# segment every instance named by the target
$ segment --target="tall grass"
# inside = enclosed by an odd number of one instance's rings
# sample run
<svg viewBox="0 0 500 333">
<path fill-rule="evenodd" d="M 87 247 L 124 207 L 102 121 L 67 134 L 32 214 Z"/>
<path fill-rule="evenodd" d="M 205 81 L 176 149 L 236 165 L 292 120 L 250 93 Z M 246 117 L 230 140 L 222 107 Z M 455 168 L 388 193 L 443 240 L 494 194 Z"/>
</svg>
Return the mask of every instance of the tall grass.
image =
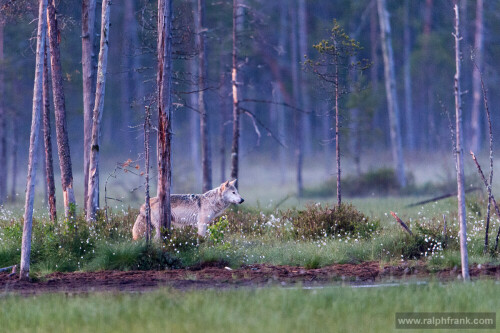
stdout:
<svg viewBox="0 0 500 333">
<path fill-rule="evenodd" d="M 143 294 L 94 294 L 78 295 L 52 294 L 29 297 L 7 296 L 0 299 L 0 314 L 1 330 L 7 332 L 208 332 L 388 332 L 395 331 L 395 312 L 485 312 L 498 311 L 498 301 L 500 290 L 494 281 L 480 281 L 473 284 L 454 283 L 446 285 L 432 283 L 428 285 L 407 285 L 385 288 L 327 288 L 319 290 L 286 289 L 214 290 L 181 292 L 170 290 L 164 290 Z"/>
</svg>

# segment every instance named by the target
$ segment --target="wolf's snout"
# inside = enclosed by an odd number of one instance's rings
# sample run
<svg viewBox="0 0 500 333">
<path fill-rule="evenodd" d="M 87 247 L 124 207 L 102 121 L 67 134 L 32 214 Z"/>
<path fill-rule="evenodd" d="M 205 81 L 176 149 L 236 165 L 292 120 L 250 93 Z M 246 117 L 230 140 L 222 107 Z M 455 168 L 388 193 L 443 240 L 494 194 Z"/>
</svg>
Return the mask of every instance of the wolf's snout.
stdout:
<svg viewBox="0 0 500 333">
<path fill-rule="evenodd" d="M 239 203 L 242 204 L 244 201 L 244 199 L 242 197 Z"/>
</svg>

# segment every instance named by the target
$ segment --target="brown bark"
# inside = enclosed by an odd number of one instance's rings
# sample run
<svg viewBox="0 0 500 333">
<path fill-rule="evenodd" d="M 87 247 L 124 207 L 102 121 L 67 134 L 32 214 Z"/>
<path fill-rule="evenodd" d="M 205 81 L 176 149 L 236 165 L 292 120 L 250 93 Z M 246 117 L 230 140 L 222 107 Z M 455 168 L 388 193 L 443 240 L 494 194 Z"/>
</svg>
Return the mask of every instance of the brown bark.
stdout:
<svg viewBox="0 0 500 333">
<path fill-rule="evenodd" d="M 74 195 L 72 168 L 67 128 L 65 102 L 60 55 L 59 42 L 59 32 L 56 17 L 55 0 L 49 0 L 47 9 L 48 27 L 48 32 L 51 60 L 51 70 L 53 95 L 56 124 L 56 134 L 61 173 L 61 178 L 65 216 L 67 218 L 75 212 L 73 212 L 76 203 Z"/>
<path fill-rule="evenodd" d="M 202 189 L 203 193 L 212 189 L 212 165 L 209 128 L 209 118 L 206 107 L 205 96 L 204 97 L 207 73 L 206 66 L 207 58 L 206 58 L 205 35 L 204 28 L 205 4 L 205 0 L 198 0 L 197 13 L 195 16 L 197 32 L 196 30 L 198 52 L 198 75 L 199 79 L 198 84 L 198 105 L 200 116 L 200 129 L 201 149 L 202 171 Z"/>
<path fill-rule="evenodd" d="M 157 46 L 158 68 L 157 76 L 158 102 L 158 135 L 157 139 L 158 173 L 158 185 L 157 194 L 159 201 L 159 224 L 161 233 L 170 231 L 171 223 L 170 195 L 171 191 L 171 131 L 172 109 L 172 97 L 171 93 L 172 89 L 172 0 L 158 0 L 158 42 Z M 157 237 L 160 236 L 157 230 Z"/>
<path fill-rule="evenodd" d="M 44 56 L 43 86 L 43 123 L 44 145 L 45 175 L 46 183 L 47 199 L 49 210 L 50 220 L 55 222 L 57 219 L 56 204 L 55 189 L 53 165 L 51 133 L 50 115 L 49 82 L 49 77 L 47 55 L 47 49 L 45 49 Z"/>
<path fill-rule="evenodd" d="M 83 118 L 84 136 L 83 158 L 84 162 L 84 209 L 86 209 L 86 205 L 88 198 L 88 186 L 91 144 L 92 122 L 92 113 L 94 108 L 95 94 L 95 81 L 96 79 L 94 61 L 95 56 L 94 51 L 94 31 L 96 7 L 96 0 L 82 0 L 82 68 L 83 90 L 83 104 L 84 114 Z"/>
<path fill-rule="evenodd" d="M 238 179 L 239 165 L 239 148 L 240 126 L 240 117 L 238 87 L 238 82 L 237 45 L 237 24 L 239 0 L 233 0 L 233 17 L 232 36 L 233 40 L 232 49 L 232 85 L 233 107 L 233 130 L 231 154 L 231 179 Z M 238 188 L 238 180 L 234 185 Z"/>
<path fill-rule="evenodd" d="M 100 48 L 98 65 L 95 102 L 94 105 L 92 127 L 92 136 L 90 156 L 88 192 L 87 211 L 86 220 L 90 221 L 95 219 L 95 215 L 99 207 L 99 157 L 101 130 L 101 123 L 104 106 L 105 86 L 107 73 L 108 51 L 110 8 L 110 4 L 109 0 L 102 0 L 102 6 L 101 31 Z"/>
<path fill-rule="evenodd" d="M 465 202 L 465 182 L 464 169 L 463 146 L 463 127 L 461 101 L 460 76 L 460 38 L 460 23 L 458 6 L 455 1 L 454 9 L 455 13 L 455 24 L 454 28 L 455 46 L 455 59 L 456 73 L 454 79 L 455 107 L 455 118 L 456 122 L 455 126 L 456 134 L 456 154 L 457 176 L 457 187 L 458 213 L 460 229 L 459 234 L 462 271 L 462 276 L 465 281 L 470 280 L 468 262 L 467 239 L 467 220 Z"/>
<path fill-rule="evenodd" d="M 42 102 L 44 59 L 44 55 L 46 32 L 46 18 L 45 14 L 47 9 L 47 0 L 40 0 L 39 5 L 37 40 L 36 63 L 34 87 L 33 98 L 29 156 L 27 180 L 24 219 L 21 253 L 20 280 L 29 280 L 30 260 L 34 197 L 37 157 L 38 140 Z"/>
</svg>

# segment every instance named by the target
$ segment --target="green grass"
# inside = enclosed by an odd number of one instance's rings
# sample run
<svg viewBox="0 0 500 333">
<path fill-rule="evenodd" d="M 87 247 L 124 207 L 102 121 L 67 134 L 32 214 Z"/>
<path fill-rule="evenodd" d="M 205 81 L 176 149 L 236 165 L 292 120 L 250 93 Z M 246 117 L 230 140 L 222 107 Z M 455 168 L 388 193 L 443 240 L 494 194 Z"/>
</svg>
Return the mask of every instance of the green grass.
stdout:
<svg viewBox="0 0 500 333">
<path fill-rule="evenodd" d="M 434 283 L 427 285 L 407 285 L 383 288 L 350 288 L 334 287 L 316 290 L 288 289 L 264 289 L 190 291 L 186 292 L 164 290 L 143 294 L 89 294 L 73 296 L 62 294 L 50 294 L 29 297 L 5 296 L 0 299 L 0 330 L 6 332 L 221 332 L 394 332 L 395 312 L 482 312 L 497 311 L 500 289 L 494 281 L 480 281 L 471 284 L 453 283 L 445 285 Z"/>
</svg>

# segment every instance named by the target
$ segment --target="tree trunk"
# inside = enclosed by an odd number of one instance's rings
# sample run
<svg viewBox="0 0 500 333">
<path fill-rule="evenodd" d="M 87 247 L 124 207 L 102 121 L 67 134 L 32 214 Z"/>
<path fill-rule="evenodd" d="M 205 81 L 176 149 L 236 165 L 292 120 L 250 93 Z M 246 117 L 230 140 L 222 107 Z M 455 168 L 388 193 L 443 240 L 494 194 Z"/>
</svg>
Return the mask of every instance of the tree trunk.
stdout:
<svg viewBox="0 0 500 333">
<path fill-rule="evenodd" d="M 32 119 L 30 137 L 30 143 L 28 169 L 25 204 L 24 221 L 21 254 L 20 279 L 25 280 L 29 278 L 32 226 L 35 189 L 38 139 L 42 101 L 44 61 L 44 56 L 46 32 L 46 18 L 45 14 L 47 9 L 47 0 L 40 0 L 39 5 L 37 40 L 36 63 L 32 110 Z"/>
<path fill-rule="evenodd" d="M 196 42 L 198 50 L 198 106 L 200 114 L 200 129 L 201 149 L 202 171 L 202 191 L 204 192 L 209 191 L 212 187 L 212 168 L 211 149 L 209 129 L 209 117 L 206 109 L 205 96 L 205 84 L 207 75 L 206 64 L 207 60 L 206 55 L 204 26 L 205 8 L 205 0 L 198 0 L 197 12 L 195 10 Z"/>
<path fill-rule="evenodd" d="M 232 48 L 232 85 L 233 107 L 233 130 L 231 154 L 231 179 L 238 179 L 239 165 L 239 148 L 240 126 L 238 85 L 239 83 L 237 79 L 238 77 L 237 48 L 237 25 L 239 0 L 233 0 L 233 14 L 232 21 L 233 19 L 232 34 L 233 41 Z M 234 185 L 238 188 L 238 180 Z"/>
<path fill-rule="evenodd" d="M 110 4 L 109 0 L 103 0 L 102 5 L 100 49 L 98 61 L 96 92 L 93 114 L 92 131 L 89 172 L 88 195 L 86 220 L 89 221 L 94 220 L 96 212 L 99 208 L 99 158 L 101 127 L 101 123 L 104 106 L 105 87 L 107 72 L 108 50 L 110 8 Z"/>
<path fill-rule="evenodd" d="M 198 94 L 193 92 L 198 91 L 198 83 L 199 79 L 198 66 L 198 57 L 194 57 L 188 61 L 191 75 L 191 89 L 192 93 L 189 95 L 190 99 L 190 107 L 195 110 L 189 110 L 190 138 L 191 136 L 190 147 L 191 158 L 195 176 L 196 184 L 197 188 L 200 184 L 203 188 L 202 181 L 202 169 L 200 151 L 201 132 L 200 127 L 201 121 L 199 112 L 200 110 L 198 104 Z M 199 31 L 198 24 L 198 0 L 192 0 L 193 17 L 194 29 L 196 33 Z M 196 37 L 195 44 L 195 49 L 199 48 Z"/>
<path fill-rule="evenodd" d="M 220 124 L 220 131 L 219 135 L 220 139 L 220 146 L 219 150 L 220 162 L 220 179 L 221 183 L 227 181 L 225 172 L 226 170 L 226 140 L 227 136 L 226 126 L 228 119 L 229 112 L 228 107 L 229 106 L 226 99 L 229 95 L 229 91 L 227 83 L 227 77 L 225 73 L 221 75 L 221 91 L 219 95 L 220 101 L 220 115 L 221 119 Z"/>
<path fill-rule="evenodd" d="M 50 119 L 49 78 L 47 55 L 47 47 L 44 53 L 43 89 L 43 122 L 44 144 L 45 149 L 44 150 L 46 188 L 47 194 L 47 198 L 49 209 L 50 220 L 54 222 L 57 220 L 55 188 L 52 153 L 51 130 Z"/>
<path fill-rule="evenodd" d="M 400 128 L 399 106 L 396 94 L 396 85 L 394 59 L 392 45 L 391 31 L 387 9 L 385 0 L 377 0 L 382 46 L 384 65 L 385 84 L 388 108 L 392 156 L 395 170 L 398 178 L 399 184 L 402 188 L 406 186 L 406 179 L 402 147 Z"/>
<path fill-rule="evenodd" d="M 4 93 L 4 71 L 5 67 L 4 62 L 4 19 L 0 13 L 0 205 L 3 204 L 7 194 L 7 144 L 6 140 L 7 136 L 7 129 L 6 122 L 7 118 L 6 113 L 4 106 L 4 102 L 5 98 Z"/>
<path fill-rule="evenodd" d="M 96 8 L 96 0 L 82 0 L 82 68 L 83 90 L 83 110 L 84 114 L 83 118 L 84 136 L 83 158 L 84 162 L 84 196 L 83 205 L 85 210 L 88 198 L 88 186 L 91 144 L 92 122 L 92 113 L 94 108 L 95 94 L 95 73 L 94 60 L 95 56 L 94 51 L 94 32 Z"/>
<path fill-rule="evenodd" d="M 52 84 L 56 125 L 56 132 L 61 174 L 61 178 L 65 215 L 66 219 L 73 215 L 75 207 L 75 201 L 73 185 L 72 167 L 71 160 L 67 129 L 65 102 L 59 46 L 59 31 L 57 25 L 55 4 L 55 0 L 50 0 L 47 11 L 48 23 L 48 35 L 50 44 L 51 66 Z"/>
<path fill-rule="evenodd" d="M 308 48 L 307 17 L 307 9 L 305 0 L 298 0 L 298 20 L 299 54 L 298 60 L 301 64 L 303 58 L 307 53 Z M 311 113 L 301 114 L 301 119 L 303 130 L 303 153 L 306 155 L 312 153 L 312 124 Z M 304 71 L 300 73 L 300 82 L 301 108 L 307 112 L 311 112 L 311 106 L 309 94 L 307 87 L 309 86 L 306 80 Z"/>
<path fill-rule="evenodd" d="M 121 107 L 121 119 L 122 123 L 121 128 L 125 136 L 124 139 L 124 143 L 127 148 L 127 153 L 134 151 L 133 146 L 132 133 L 130 133 L 130 128 L 133 110 L 132 105 L 134 98 L 134 70 L 132 41 L 137 31 L 137 28 L 135 24 L 133 0 L 124 0 L 122 27 L 123 34 L 122 38 L 121 61 L 123 74 L 123 78 L 120 83 Z"/>
<path fill-rule="evenodd" d="M 337 183 L 336 181 L 337 187 L 337 205 L 340 206 L 341 204 L 341 171 L 340 148 L 340 128 L 339 101 L 339 81 L 338 62 L 338 58 L 335 54 L 335 61 L 334 59 L 335 67 L 335 76 L 334 80 L 335 94 L 335 119 L 336 123 L 335 132 L 336 154 L 336 164 L 337 170 L 336 168 Z"/>
<path fill-rule="evenodd" d="M 151 234 L 151 217 L 150 194 L 150 187 L 149 183 L 150 177 L 149 178 L 150 146 L 150 127 L 151 129 L 150 119 L 151 115 L 149 107 L 146 107 L 145 121 L 144 126 L 144 147 L 145 169 L 145 210 L 146 232 L 146 244 L 150 244 Z"/>
<path fill-rule="evenodd" d="M 460 76 L 460 31 L 459 29 L 460 25 L 458 5 L 456 4 L 457 0 L 455 0 L 454 10 L 455 12 L 455 29 L 454 33 L 455 39 L 455 57 L 456 73 L 454 79 L 455 107 L 455 112 L 456 122 L 455 126 L 456 134 L 456 154 L 457 178 L 458 218 L 459 216 L 460 229 L 459 234 L 462 270 L 462 276 L 465 281 L 470 280 L 469 273 L 467 243 L 467 221 L 465 201 L 465 182 L 464 169 L 463 146 L 463 127 L 461 101 Z"/>
<path fill-rule="evenodd" d="M 471 150 L 475 152 L 479 152 L 481 148 L 482 133 L 480 112 L 481 108 L 481 94 L 480 71 L 482 71 L 483 65 L 483 42 L 484 38 L 483 27 L 483 0 L 477 0 L 476 6 L 475 35 L 474 39 L 475 60 L 476 66 L 473 66 L 472 75 L 472 95 L 473 99 L 472 103 L 471 122 Z"/>
<path fill-rule="evenodd" d="M 171 131 L 172 109 L 171 90 L 172 92 L 172 0 L 158 0 L 158 38 L 157 51 L 158 61 L 157 84 L 158 93 L 157 97 L 158 103 L 158 141 L 157 145 L 158 167 L 158 185 L 157 194 L 159 201 L 159 222 L 160 230 L 157 230 L 157 237 L 165 231 L 170 232 L 171 222 L 170 194 L 171 192 Z"/>
<path fill-rule="evenodd" d="M 294 105 L 296 106 L 300 105 L 300 101 L 298 63 L 298 59 L 297 55 L 298 51 L 297 38 L 297 12 L 295 6 L 290 6 L 291 26 L 290 34 L 291 48 L 291 61 L 292 83 L 292 87 L 294 99 Z M 293 117 L 294 121 L 295 141 L 296 178 L 297 186 L 297 193 L 298 197 L 302 197 L 303 191 L 302 171 L 303 165 L 303 135 L 302 137 L 303 130 L 302 115 L 295 109 Z"/>
<path fill-rule="evenodd" d="M 405 131 L 407 148 L 412 151 L 416 148 L 414 133 L 414 125 L 412 101 L 411 56 L 411 29 L 409 20 L 410 4 L 410 0 L 405 0 L 404 6 L 404 84 L 405 106 L 405 113 L 406 127 Z"/>
<path fill-rule="evenodd" d="M 422 119 L 427 119 L 427 127 L 426 125 L 427 135 L 424 136 L 427 149 L 431 150 L 434 149 L 436 136 L 435 132 L 434 115 L 432 111 L 433 100 L 432 89 L 432 79 L 430 74 L 432 63 L 429 47 L 432 22 L 433 0 L 426 0 L 425 2 L 423 16 L 424 21 L 422 43 L 423 61 L 424 67 L 428 69 L 423 74 L 423 95 L 421 105 L 424 107 L 420 110 L 423 111 Z"/>
</svg>

